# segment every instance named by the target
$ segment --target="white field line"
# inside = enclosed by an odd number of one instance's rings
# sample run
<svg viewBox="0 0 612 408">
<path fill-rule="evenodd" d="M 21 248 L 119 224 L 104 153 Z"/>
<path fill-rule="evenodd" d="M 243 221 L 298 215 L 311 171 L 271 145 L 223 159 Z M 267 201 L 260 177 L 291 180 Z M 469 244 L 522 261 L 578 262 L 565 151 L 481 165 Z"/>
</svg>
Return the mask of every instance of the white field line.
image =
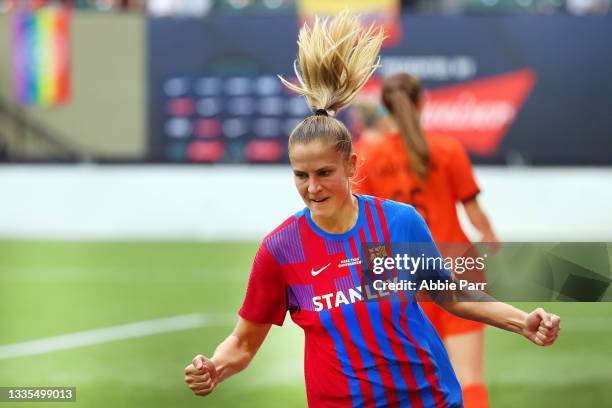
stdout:
<svg viewBox="0 0 612 408">
<path fill-rule="evenodd" d="M 6 345 L 0 345 L 0 359 L 6 359 L 39 354 L 97 344 L 170 332 L 192 329 L 207 326 L 224 326 L 233 325 L 237 318 L 234 314 L 189 314 L 159 319 L 143 321 L 121 325 L 79 332 Z"/>
<path fill-rule="evenodd" d="M 0 345 L 0 360 L 47 353 L 59 350 L 63 350 L 127 339 L 147 336 L 208 326 L 232 326 L 238 317 L 232 314 L 189 314 L 160 319 L 150 320 L 92 330 L 77 332 L 69 334 L 5 345 Z M 579 319 L 572 319 L 561 326 L 567 331 L 608 331 L 612 329 L 612 318 L 594 317 L 588 317 Z"/>
</svg>

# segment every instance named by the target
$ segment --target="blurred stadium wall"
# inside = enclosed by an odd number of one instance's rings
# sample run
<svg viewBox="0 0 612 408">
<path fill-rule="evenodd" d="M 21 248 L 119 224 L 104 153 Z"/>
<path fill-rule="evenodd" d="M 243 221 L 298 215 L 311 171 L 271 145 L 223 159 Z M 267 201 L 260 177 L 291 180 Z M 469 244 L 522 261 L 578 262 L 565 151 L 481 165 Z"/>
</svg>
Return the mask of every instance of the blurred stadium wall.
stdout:
<svg viewBox="0 0 612 408">
<path fill-rule="evenodd" d="M 0 167 L 0 186 L 2 197 L 0 201 L 0 239 L 173 240 L 221 241 L 228 240 L 257 240 L 303 206 L 294 186 L 289 166 L 169 166 L 106 166 L 84 165 L 68 166 L 15 165 Z M 610 241 L 612 237 L 612 219 L 610 215 L 612 168 L 529 168 L 480 166 L 476 171 L 482 190 L 482 203 L 503 241 Z"/>
</svg>

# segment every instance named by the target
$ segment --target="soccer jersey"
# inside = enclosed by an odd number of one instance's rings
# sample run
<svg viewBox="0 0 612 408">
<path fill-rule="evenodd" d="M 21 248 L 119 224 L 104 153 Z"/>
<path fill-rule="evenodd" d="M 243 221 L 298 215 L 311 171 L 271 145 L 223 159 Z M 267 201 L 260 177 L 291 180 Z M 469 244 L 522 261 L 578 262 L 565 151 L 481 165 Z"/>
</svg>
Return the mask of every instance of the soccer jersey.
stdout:
<svg viewBox="0 0 612 408">
<path fill-rule="evenodd" d="M 425 181 L 421 182 L 411 169 L 410 162 L 401 134 L 394 133 L 374 142 L 359 144 L 356 149 L 360 159 L 355 190 L 357 192 L 395 200 L 413 205 L 424 218 L 435 241 L 441 243 L 470 242 L 461 227 L 457 214 L 456 203 L 467 201 L 475 197 L 480 191 L 474 177 L 471 164 L 463 146 L 455 139 L 438 135 L 426 136 L 430 151 L 430 161 L 429 172 Z"/>
<path fill-rule="evenodd" d="M 424 183 L 417 178 L 410 166 L 410 160 L 401 135 L 397 133 L 392 133 L 379 140 L 357 144 L 356 149 L 360 159 L 354 190 L 360 193 L 396 200 L 413 205 L 425 219 L 435 241 L 439 243 L 444 256 L 465 256 L 464 251 L 474 251 L 472 246 L 463 247 L 455 243 L 470 243 L 468 238 L 461 227 L 457 214 L 456 203 L 467 201 L 477 196 L 480 190 L 474 176 L 469 158 L 464 148 L 457 140 L 439 135 L 427 135 L 427 142 L 429 147 L 430 161 L 429 171 Z M 462 319 L 449 313 L 434 303 L 427 301 L 420 305 L 442 338 L 454 335 L 458 335 L 484 329 L 484 324 L 475 321 Z M 482 271 L 475 270 L 463 276 L 475 282 L 484 282 L 485 278 Z M 479 256 L 472 253 L 468 256 Z"/>
<path fill-rule="evenodd" d="M 265 237 L 255 257 L 244 302 L 239 312 L 240 316 L 252 322 L 282 325 L 288 310 L 293 321 L 303 329 L 305 334 L 305 353 L 304 364 L 307 398 L 310 407 L 460 407 L 462 403 L 461 390 L 441 340 L 417 303 L 413 301 L 386 301 L 384 292 L 371 291 L 361 285 L 364 271 L 363 243 L 420 242 L 432 243 L 432 238 L 421 216 L 409 205 L 367 196 L 358 196 L 359 214 L 355 226 L 344 234 L 330 234 L 319 228 L 313 221 L 307 208 L 292 216 Z"/>
</svg>

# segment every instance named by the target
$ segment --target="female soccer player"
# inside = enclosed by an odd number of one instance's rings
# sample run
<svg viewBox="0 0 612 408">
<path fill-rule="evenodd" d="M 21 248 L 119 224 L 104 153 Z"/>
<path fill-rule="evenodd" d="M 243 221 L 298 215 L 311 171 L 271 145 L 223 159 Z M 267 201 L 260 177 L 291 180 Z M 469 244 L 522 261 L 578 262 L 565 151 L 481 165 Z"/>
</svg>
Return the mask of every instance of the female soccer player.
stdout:
<svg viewBox="0 0 612 408">
<path fill-rule="evenodd" d="M 385 137 L 360 144 L 357 150 L 360 158 L 357 192 L 395 200 L 413 205 L 424 218 L 437 244 L 459 250 L 460 245 L 446 243 L 470 243 L 460 225 L 456 207 L 457 202 L 461 202 L 470 221 L 482 235 L 482 240 L 496 245 L 498 240 L 477 199 L 480 190 L 475 180 L 469 158 L 460 143 L 454 139 L 438 135 L 424 136 L 420 122 L 420 115 L 423 105 L 423 89 L 418 80 L 405 72 L 387 78 L 383 81 L 382 102 L 396 125 Z M 484 324 L 462 319 L 451 314 L 432 302 L 423 302 L 421 306 L 443 340 L 463 391 L 465 408 L 485 408 L 489 406 L 487 393 L 483 381 Z"/>
<path fill-rule="evenodd" d="M 374 70 L 383 35 L 372 28 L 362 31 L 358 19 L 344 12 L 331 21 L 317 19 L 312 28 L 304 25 L 299 35 L 299 86 L 283 81 L 288 87 L 305 96 L 316 113 L 299 124 L 290 135 L 289 151 L 296 187 L 307 207 L 286 220 L 265 237 L 255 257 L 246 294 L 235 330 L 217 347 L 211 359 L 198 354 L 185 369 L 185 381 L 196 395 L 207 396 L 224 380 L 246 368 L 263 342 L 272 324 L 282 325 L 287 311 L 305 333 L 305 380 L 308 403 L 310 407 L 397 406 L 432 407 L 462 407 L 462 394 L 442 342 L 416 302 L 364 301 L 383 295 L 361 287 L 361 274 L 366 265 L 361 263 L 361 242 L 433 242 L 423 220 L 411 206 L 392 201 L 351 194 L 350 181 L 356 170 L 356 156 L 352 151 L 351 138 L 345 126 L 332 116 L 349 103 Z M 528 314 L 504 303 L 460 302 L 448 297 L 440 297 L 440 302 L 451 312 L 521 334 L 537 344 L 544 346 L 551 345 L 558 336 L 559 318 L 540 309 Z"/>
</svg>

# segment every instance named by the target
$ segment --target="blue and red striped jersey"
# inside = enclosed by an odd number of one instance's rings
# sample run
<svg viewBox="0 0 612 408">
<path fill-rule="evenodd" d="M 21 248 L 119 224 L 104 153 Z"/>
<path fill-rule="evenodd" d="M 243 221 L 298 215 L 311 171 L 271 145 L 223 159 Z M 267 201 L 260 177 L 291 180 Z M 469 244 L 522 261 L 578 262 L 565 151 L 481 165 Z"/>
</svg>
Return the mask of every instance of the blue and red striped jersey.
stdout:
<svg viewBox="0 0 612 408">
<path fill-rule="evenodd" d="M 358 195 L 359 213 L 355 226 L 344 234 L 330 234 L 319 228 L 313 221 L 307 208 L 292 216 L 265 237 L 255 257 L 244 302 L 239 312 L 241 317 L 252 322 L 282 325 L 287 311 L 305 333 L 305 355 L 304 364 L 307 398 L 310 407 L 462 407 L 461 389 L 441 340 L 416 301 L 370 301 L 378 295 L 362 287 L 364 267 L 363 243 L 422 242 L 433 242 L 426 224 L 412 206 L 368 196 Z"/>
</svg>

